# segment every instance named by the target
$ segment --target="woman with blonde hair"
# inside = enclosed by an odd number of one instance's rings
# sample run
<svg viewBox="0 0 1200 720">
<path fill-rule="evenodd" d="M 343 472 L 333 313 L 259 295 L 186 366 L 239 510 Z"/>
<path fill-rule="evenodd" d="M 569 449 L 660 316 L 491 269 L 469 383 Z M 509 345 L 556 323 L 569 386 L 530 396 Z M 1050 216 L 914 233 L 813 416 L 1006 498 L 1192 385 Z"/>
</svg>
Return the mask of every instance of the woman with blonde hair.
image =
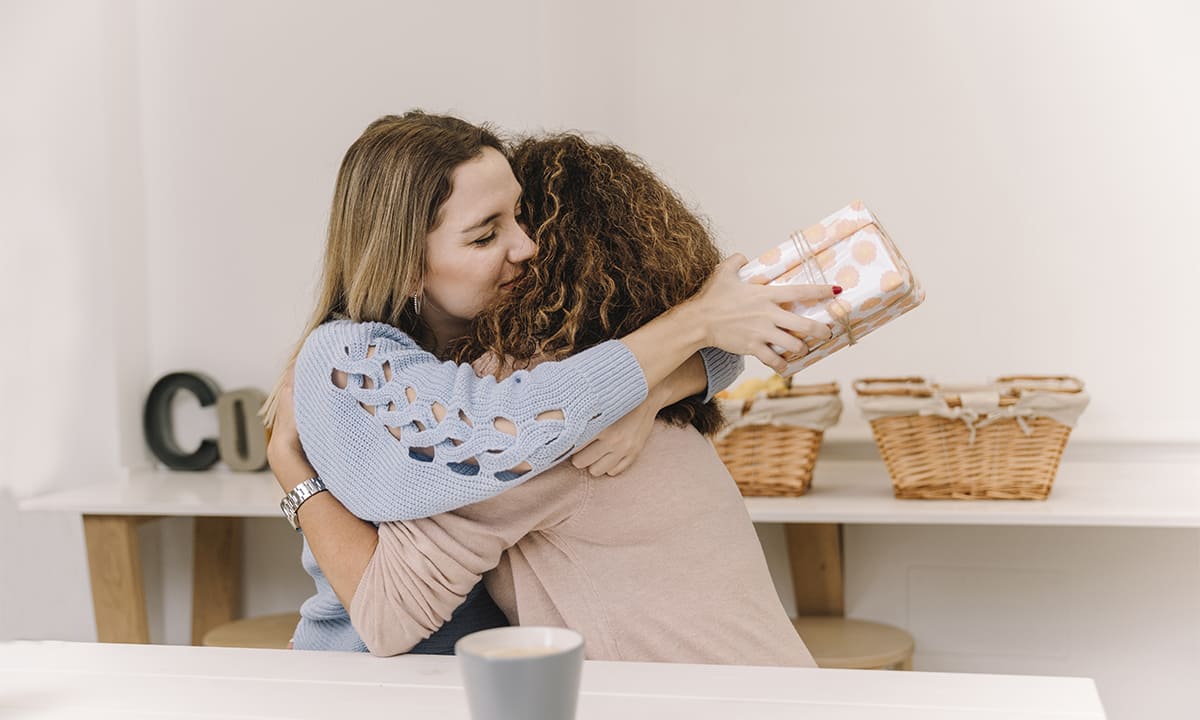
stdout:
<svg viewBox="0 0 1200 720">
<path fill-rule="evenodd" d="M 748 287 L 735 279 L 743 257 L 719 266 L 706 283 L 693 277 L 696 292 L 618 329 L 602 342 L 553 348 L 560 358 L 496 377 L 478 377 L 469 365 L 444 361 L 482 311 L 521 296 L 538 273 L 533 246 L 518 218 L 521 190 L 494 136 L 459 120 L 416 113 L 375 122 L 346 153 L 335 194 L 321 299 L 295 359 L 295 418 L 291 418 L 289 375 L 274 395 L 279 411 L 270 451 L 272 467 L 288 495 L 284 510 L 306 533 L 306 566 L 317 581 L 319 594 L 304 605 L 297 647 L 365 650 L 344 612 L 383 540 L 373 522 L 422 518 L 476 503 L 518 486 L 571 455 L 593 475 L 618 471 L 639 447 L 660 408 L 728 382 L 737 370 L 737 359 L 706 348 L 756 355 L 777 367 L 781 360 L 770 344 L 790 350 L 803 344 L 790 333 L 828 335 L 828 331 L 781 309 L 778 304 L 829 296 L 830 287 Z M 421 635 L 443 644 L 413 649 L 440 651 L 457 636 L 495 620 L 469 610 L 472 602 L 490 604 L 474 584 L 432 590 L 436 603 L 414 586 L 402 592 L 411 603 L 424 604 Z M 597 318 L 579 315 L 571 323 L 579 331 Z M 451 613 L 464 596 L 468 604 Z"/>
</svg>

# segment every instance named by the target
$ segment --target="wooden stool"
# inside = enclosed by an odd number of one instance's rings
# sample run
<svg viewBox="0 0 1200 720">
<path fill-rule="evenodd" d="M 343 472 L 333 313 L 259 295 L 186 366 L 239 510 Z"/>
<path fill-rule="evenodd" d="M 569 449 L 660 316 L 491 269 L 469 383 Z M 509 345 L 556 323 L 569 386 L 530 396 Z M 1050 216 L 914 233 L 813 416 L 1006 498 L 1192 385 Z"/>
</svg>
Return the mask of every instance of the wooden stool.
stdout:
<svg viewBox="0 0 1200 720">
<path fill-rule="evenodd" d="M 915 643 L 911 635 L 902 629 L 876 622 L 832 616 L 807 616 L 793 620 L 794 626 L 818 664 L 822 668 L 911 670 Z"/>
<path fill-rule="evenodd" d="M 286 649 L 300 618 L 297 612 L 286 613 L 241 619 L 219 625 L 205 633 L 201 644 L 205 646 L 252 648 Z"/>
</svg>

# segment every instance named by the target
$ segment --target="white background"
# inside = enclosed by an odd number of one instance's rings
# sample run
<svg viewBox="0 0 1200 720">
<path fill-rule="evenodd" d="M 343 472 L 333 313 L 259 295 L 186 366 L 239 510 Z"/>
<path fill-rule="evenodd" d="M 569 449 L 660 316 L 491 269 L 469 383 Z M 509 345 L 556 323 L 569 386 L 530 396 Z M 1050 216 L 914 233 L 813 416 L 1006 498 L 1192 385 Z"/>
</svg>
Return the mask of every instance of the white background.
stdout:
<svg viewBox="0 0 1200 720">
<path fill-rule="evenodd" d="M 269 388 L 309 309 L 334 175 L 344 149 L 374 117 L 415 107 L 453 112 L 515 132 L 570 128 L 591 131 L 640 153 L 711 220 L 725 249 L 753 255 L 855 198 L 876 210 L 928 289 L 926 306 L 805 373 L 813 381 L 885 374 L 922 374 L 953 381 L 1029 372 L 1077 374 L 1094 398 L 1075 435 L 1075 447 L 1134 453 L 1200 445 L 1200 376 L 1196 366 L 1200 211 L 1200 9 L 1188 2 L 596 2 L 63 2 L 0 1 L 0 637 L 94 639 L 79 518 L 16 512 L 16 498 L 113 478 L 147 462 L 139 427 L 141 403 L 152 381 L 171 370 L 201 370 L 227 388 Z M 848 611 L 906 626 L 919 636 L 918 669 L 1079 674 L 1096 677 L 1112 717 L 1166 717 L 1197 712 L 1200 537 L 1193 531 L 864 528 L 847 529 Z M 144 529 L 153 637 L 166 642 L 187 642 L 189 524 L 174 521 Z M 246 571 L 249 613 L 292 609 L 310 591 L 281 522 L 249 523 Z M 214 434 L 213 413 L 185 404 L 178 409 L 184 443 Z M 870 432 L 851 404 L 831 443 L 864 442 Z M 778 560 L 777 528 L 762 529 L 769 556 Z"/>
</svg>

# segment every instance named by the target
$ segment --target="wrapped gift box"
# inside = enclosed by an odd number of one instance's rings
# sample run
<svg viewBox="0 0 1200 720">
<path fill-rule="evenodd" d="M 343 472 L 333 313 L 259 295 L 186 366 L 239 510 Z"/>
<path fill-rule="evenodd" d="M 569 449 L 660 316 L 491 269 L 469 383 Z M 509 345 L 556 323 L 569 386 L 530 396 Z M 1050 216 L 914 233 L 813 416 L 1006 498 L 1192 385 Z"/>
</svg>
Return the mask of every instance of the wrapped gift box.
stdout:
<svg viewBox="0 0 1200 720">
<path fill-rule="evenodd" d="M 924 300 L 924 292 L 904 259 L 876 217 L 862 202 L 856 201 L 829 216 L 817 224 L 795 233 L 786 241 L 746 264 L 739 273 L 744 281 L 762 284 L 828 284 L 841 286 L 844 292 L 832 300 L 793 304 L 789 309 L 807 318 L 830 325 L 833 337 L 823 342 L 805 338 L 809 352 L 804 355 L 789 355 L 785 376 L 789 376 L 846 347 L 856 343 L 874 330 L 916 307 Z"/>
</svg>

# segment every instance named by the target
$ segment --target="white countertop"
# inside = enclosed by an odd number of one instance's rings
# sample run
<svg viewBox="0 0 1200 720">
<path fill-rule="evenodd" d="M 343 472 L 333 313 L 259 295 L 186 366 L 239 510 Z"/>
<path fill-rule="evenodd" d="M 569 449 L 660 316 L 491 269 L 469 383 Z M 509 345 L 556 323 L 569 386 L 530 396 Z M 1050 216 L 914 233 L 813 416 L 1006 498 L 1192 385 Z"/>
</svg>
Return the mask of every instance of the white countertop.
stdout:
<svg viewBox="0 0 1200 720">
<path fill-rule="evenodd" d="M 746 498 L 746 506 L 755 522 L 948 525 L 1007 525 L 1200 528 L 1200 462 L 1136 462 L 1064 461 L 1048 501 L 938 501 L 896 500 L 892 495 L 890 480 L 881 461 L 823 460 L 817 464 L 812 491 L 799 498 Z M 22 500 L 21 510 L 128 515 L 278 517 L 279 489 L 269 473 L 147 471 L 134 473 L 127 480 L 89 485 Z"/>
<path fill-rule="evenodd" d="M 383 659 L 358 654 L 192 647 L 43 642 L 0 643 L 0 717 L 77 718 L 310 718 L 324 720 L 343 717 L 466 720 L 468 715 L 455 658 L 414 655 Z M 586 662 L 578 718 L 635 720 L 672 718 L 757 720 L 790 718 L 852 720 L 934 720 L 1099 719 L 1105 717 L 1093 680 L 1072 678 L 597 662 Z"/>
</svg>

